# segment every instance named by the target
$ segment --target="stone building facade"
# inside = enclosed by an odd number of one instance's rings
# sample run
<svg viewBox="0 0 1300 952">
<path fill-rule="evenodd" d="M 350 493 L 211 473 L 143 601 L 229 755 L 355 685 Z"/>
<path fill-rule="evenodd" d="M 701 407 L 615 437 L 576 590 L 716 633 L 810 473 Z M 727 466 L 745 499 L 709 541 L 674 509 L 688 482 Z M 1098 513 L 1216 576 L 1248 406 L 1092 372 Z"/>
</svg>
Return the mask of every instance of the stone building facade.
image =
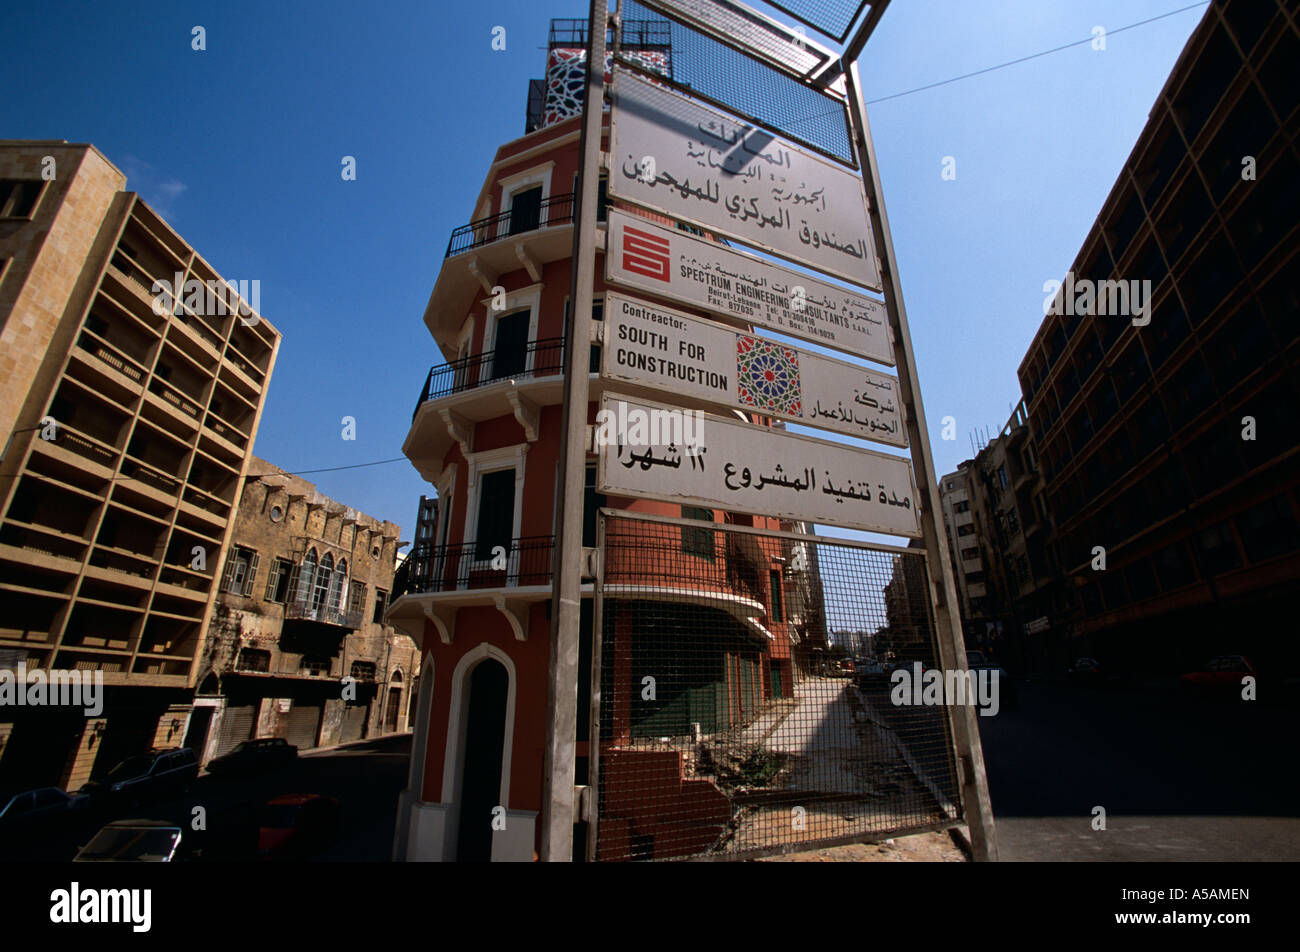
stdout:
<svg viewBox="0 0 1300 952">
<path fill-rule="evenodd" d="M 22 672 L 31 684 L 53 673 L 103 679 L 103 709 L 93 714 L 76 705 L 0 708 L 0 787 L 79 786 L 134 753 L 179 744 L 186 730 L 204 630 L 214 606 L 218 569 L 233 521 L 234 504 L 254 443 L 281 338 L 279 332 L 145 202 L 126 188 L 126 177 L 92 145 L 52 140 L 0 141 L 0 444 L 0 670 Z M 221 289 L 221 307 L 207 294 L 193 289 Z"/>
<path fill-rule="evenodd" d="M 254 457 L 242 490 L 230 547 L 221 570 L 217 606 L 205 642 L 194 715 L 186 741 L 206 761 L 251 738 L 281 736 L 302 749 L 336 744 L 406 730 L 419 671 L 418 652 L 412 639 L 381 622 L 392 591 L 400 527 L 349 508 L 318 492 L 313 484 Z"/>
</svg>

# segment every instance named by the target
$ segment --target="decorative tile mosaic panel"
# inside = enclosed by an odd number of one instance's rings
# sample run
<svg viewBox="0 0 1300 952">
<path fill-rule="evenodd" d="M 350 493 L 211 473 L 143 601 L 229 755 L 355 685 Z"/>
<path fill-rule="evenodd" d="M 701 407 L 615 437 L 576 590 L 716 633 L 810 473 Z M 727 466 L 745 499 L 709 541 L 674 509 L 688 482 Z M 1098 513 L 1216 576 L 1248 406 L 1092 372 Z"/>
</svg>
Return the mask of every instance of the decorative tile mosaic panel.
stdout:
<svg viewBox="0 0 1300 952">
<path fill-rule="evenodd" d="M 543 126 L 547 126 L 580 114 L 585 84 L 585 68 L 586 50 L 581 48 L 554 48 L 549 53 L 546 80 L 547 91 L 544 111 Z M 636 59 L 645 69 L 666 73 L 668 64 L 668 53 L 660 51 L 624 51 L 623 56 L 628 59 Z M 610 81 L 611 54 L 606 53 L 606 83 Z"/>
<path fill-rule="evenodd" d="M 737 334 L 737 365 L 738 393 L 740 401 L 759 410 L 777 411 L 798 416 L 803 415 L 797 351 L 772 341 Z"/>
</svg>

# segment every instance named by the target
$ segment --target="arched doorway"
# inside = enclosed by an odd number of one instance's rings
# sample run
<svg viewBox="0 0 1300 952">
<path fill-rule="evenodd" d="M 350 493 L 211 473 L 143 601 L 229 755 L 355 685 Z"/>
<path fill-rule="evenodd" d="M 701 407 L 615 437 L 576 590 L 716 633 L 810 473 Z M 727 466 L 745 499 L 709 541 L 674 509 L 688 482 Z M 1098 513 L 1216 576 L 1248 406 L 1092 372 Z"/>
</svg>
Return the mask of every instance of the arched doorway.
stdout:
<svg viewBox="0 0 1300 952">
<path fill-rule="evenodd" d="M 509 678 L 506 668 L 493 658 L 486 658 L 476 665 L 467 679 L 467 697 L 465 701 L 465 725 L 462 740 L 463 760 L 457 801 L 459 814 L 456 859 L 462 862 L 491 861 L 493 809 L 501 805 L 501 785 Z"/>
<path fill-rule="evenodd" d="M 391 733 L 397 730 L 401 710 L 402 676 L 400 669 L 394 671 L 391 677 L 383 728 L 384 732 Z"/>
</svg>

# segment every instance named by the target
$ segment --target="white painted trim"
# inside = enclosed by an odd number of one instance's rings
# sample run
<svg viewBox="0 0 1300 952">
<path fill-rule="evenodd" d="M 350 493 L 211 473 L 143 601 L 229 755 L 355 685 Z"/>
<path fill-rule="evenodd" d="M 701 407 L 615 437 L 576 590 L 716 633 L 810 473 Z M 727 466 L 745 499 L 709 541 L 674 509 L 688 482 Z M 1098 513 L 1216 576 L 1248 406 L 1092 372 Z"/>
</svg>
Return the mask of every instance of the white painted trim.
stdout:
<svg viewBox="0 0 1300 952">
<path fill-rule="evenodd" d="M 476 540 L 479 505 L 479 491 L 478 478 L 481 473 L 493 472 L 513 467 L 515 471 L 515 500 L 511 539 L 520 538 L 526 457 L 530 444 L 525 442 L 493 450 L 473 453 L 468 455 L 467 508 L 461 545 L 465 545 Z M 485 567 L 490 563 L 473 561 L 472 557 L 461 559 L 462 574 Z"/>
<path fill-rule="evenodd" d="M 472 345 L 472 334 L 474 329 L 475 319 L 475 315 L 471 312 L 467 317 L 461 329 L 456 338 L 457 360 L 465 356 L 469 356 Z"/>
<path fill-rule="evenodd" d="M 511 657 L 495 645 L 484 642 L 462 656 L 453 672 L 441 797 L 441 803 L 449 807 L 447 825 L 449 833 L 458 829 L 460 804 L 457 799 L 461 786 L 468 707 L 468 679 L 478 662 L 490 658 L 499 662 L 505 667 L 508 677 L 505 724 L 505 734 L 503 739 L 501 780 L 498 804 L 509 810 L 509 796 L 517 685 L 517 673 Z M 453 860 L 454 837 L 449 834 L 444 859 Z"/>
<path fill-rule="evenodd" d="M 487 298 L 485 304 L 487 319 L 481 353 L 486 354 L 495 351 L 498 322 L 503 318 L 513 315 L 526 308 L 530 311 L 527 343 L 536 342 L 541 300 L 542 283 L 535 283 L 506 295 L 506 306 L 501 312 L 496 312 L 491 309 L 491 297 Z M 527 353 L 524 372 L 532 371 L 535 353 Z"/>
<path fill-rule="evenodd" d="M 434 686 L 435 663 L 432 651 L 426 651 L 420 675 L 416 711 L 416 723 L 412 740 L 412 751 L 408 776 L 408 790 L 419 800 L 423 800 L 423 780 L 426 766 L 427 750 L 429 739 L 429 723 L 432 707 Z"/>
<path fill-rule="evenodd" d="M 575 130 L 553 138 L 545 138 L 546 134 L 553 131 L 556 124 L 543 127 L 502 146 L 501 149 L 533 137 L 538 137 L 540 141 L 514 154 L 495 160 L 489 168 L 479 194 L 480 207 L 489 201 L 497 170 L 517 165 L 540 155 L 547 154 L 564 146 L 579 142 L 580 130 Z M 476 217 L 486 217 L 486 212 Z M 609 139 L 607 133 L 602 141 Z"/>
<path fill-rule="evenodd" d="M 551 179 L 555 164 L 554 160 L 548 160 L 523 171 L 498 179 L 497 184 L 501 191 L 501 213 L 505 214 L 511 211 L 515 194 L 540 184 L 542 188 L 541 202 L 545 202 L 551 196 Z"/>
</svg>

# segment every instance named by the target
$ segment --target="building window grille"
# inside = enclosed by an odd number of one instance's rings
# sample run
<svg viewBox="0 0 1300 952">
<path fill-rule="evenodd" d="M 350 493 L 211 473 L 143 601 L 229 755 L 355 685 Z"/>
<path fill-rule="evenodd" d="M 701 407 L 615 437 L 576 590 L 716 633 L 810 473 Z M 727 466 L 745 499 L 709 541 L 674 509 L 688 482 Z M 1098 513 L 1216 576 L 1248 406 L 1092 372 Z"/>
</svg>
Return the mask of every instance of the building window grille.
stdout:
<svg viewBox="0 0 1300 952">
<path fill-rule="evenodd" d="M 331 659 L 323 656 L 304 656 L 300 662 L 299 668 L 301 672 L 314 677 L 329 676 L 331 669 Z"/>
<path fill-rule="evenodd" d="M 334 572 L 334 563 L 332 554 L 327 553 L 321 561 L 317 570 L 312 590 L 312 609 L 320 609 L 327 601 Z"/>
<path fill-rule="evenodd" d="M 354 580 L 350 582 L 349 597 L 348 614 L 360 617 L 363 611 L 366 597 L 366 585 L 362 582 Z"/>
<path fill-rule="evenodd" d="M 269 672 L 271 656 L 269 650 L 245 648 L 239 652 L 238 660 L 236 666 L 238 670 L 259 673 Z"/>
</svg>

